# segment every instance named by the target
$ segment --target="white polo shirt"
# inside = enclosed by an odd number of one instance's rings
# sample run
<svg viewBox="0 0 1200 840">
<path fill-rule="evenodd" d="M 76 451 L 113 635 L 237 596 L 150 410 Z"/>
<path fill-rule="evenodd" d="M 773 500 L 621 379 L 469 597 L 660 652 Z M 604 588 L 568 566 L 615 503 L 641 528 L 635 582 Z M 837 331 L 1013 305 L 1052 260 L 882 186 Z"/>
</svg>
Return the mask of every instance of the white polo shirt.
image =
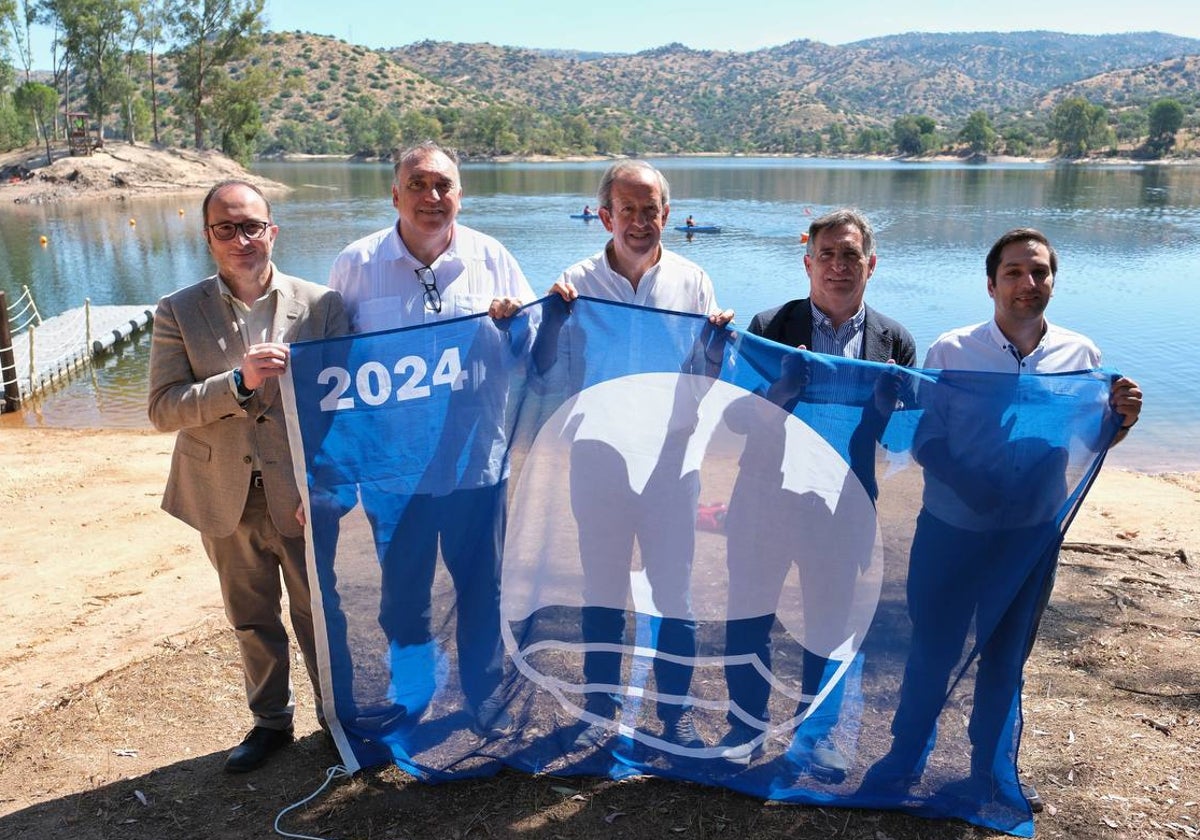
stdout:
<svg viewBox="0 0 1200 840">
<path fill-rule="evenodd" d="M 930 347 L 926 356 L 924 367 L 928 369 L 946 369 L 997 372 L 1028 373 L 1063 373 L 1098 368 L 1101 363 L 1101 352 L 1090 339 L 1078 333 L 1047 323 L 1047 329 L 1037 347 L 1027 357 L 1019 358 L 1017 350 L 1002 332 L 994 319 L 984 323 L 952 330 L 942 334 Z"/>
<path fill-rule="evenodd" d="M 928 468 L 925 472 L 924 504 L 927 511 L 947 523 L 968 530 L 1023 527 L 1051 520 L 1065 499 L 1064 473 L 1066 453 L 1046 449 L 1044 440 L 1033 436 L 1013 439 L 1010 430 L 1012 407 L 998 391 L 994 405 L 984 405 L 982 400 L 955 399 L 952 375 L 944 376 L 942 384 L 934 386 L 921 401 L 926 412 L 918 428 L 913 450 L 917 452 L 930 440 L 944 438 L 953 461 L 976 482 L 983 482 L 994 488 L 1002 501 L 999 507 L 980 512 L 964 502 L 963 497 Z M 1081 334 L 1049 324 L 1037 347 L 1022 359 L 994 320 L 945 332 L 928 348 L 924 368 L 951 371 L 1024 374 L 1059 374 L 1095 369 L 1101 365 L 1101 352 L 1091 340 Z M 1045 389 L 1054 390 L 1053 376 L 1043 382 Z M 1092 411 L 1089 406 L 1081 406 L 1080 411 Z"/>
<path fill-rule="evenodd" d="M 700 405 L 712 382 L 691 376 L 674 385 L 669 392 L 653 391 L 632 402 L 600 398 L 591 389 L 578 395 L 566 425 L 574 428 L 573 441 L 600 440 L 624 455 L 631 490 L 641 493 L 655 465 L 663 458 L 680 457 L 686 470 L 698 466 L 698 456 L 688 444 L 696 424 Z M 689 314 L 708 315 L 719 311 L 710 277 L 698 265 L 664 248 L 658 263 L 643 275 L 636 289 L 609 264 L 606 249 L 564 270 L 558 281 L 569 280 L 582 296 Z M 569 349 L 573 342 L 564 341 L 556 368 L 568 372 L 576 364 Z M 669 440 L 688 449 L 686 454 L 666 452 Z M 572 329 L 569 321 L 564 330 Z"/>
<path fill-rule="evenodd" d="M 569 280 L 581 295 L 601 299 L 678 312 L 707 315 L 719 311 L 712 283 L 706 272 L 690 260 L 663 248 L 659 262 L 644 274 L 635 290 L 628 279 L 616 272 L 609 263 L 606 249 L 569 267 L 559 276 L 559 281 Z"/>
</svg>

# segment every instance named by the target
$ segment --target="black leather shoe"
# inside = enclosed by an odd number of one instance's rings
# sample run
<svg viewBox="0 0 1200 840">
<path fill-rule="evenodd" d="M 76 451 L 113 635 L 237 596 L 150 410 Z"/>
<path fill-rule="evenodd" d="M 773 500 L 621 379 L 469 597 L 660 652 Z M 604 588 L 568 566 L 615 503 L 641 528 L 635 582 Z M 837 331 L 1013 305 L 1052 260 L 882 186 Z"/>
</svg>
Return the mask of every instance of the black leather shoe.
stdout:
<svg viewBox="0 0 1200 840">
<path fill-rule="evenodd" d="M 514 727 L 514 722 L 508 711 L 501 705 L 501 701 L 496 698 L 490 698 L 480 704 L 479 708 L 473 712 L 467 710 L 471 715 L 470 729 L 473 733 L 482 738 L 493 739 L 503 737 L 511 733 Z"/>
<path fill-rule="evenodd" d="M 294 736 L 292 727 L 281 730 L 255 726 L 246 736 L 242 742 L 229 753 L 224 766 L 225 771 L 229 773 L 243 773 L 253 771 L 264 765 L 270 755 L 293 741 Z"/>
<path fill-rule="evenodd" d="M 1021 781 L 1020 786 L 1021 792 L 1028 802 L 1033 813 L 1037 814 L 1043 812 L 1044 808 L 1044 801 L 1032 783 Z"/>
</svg>

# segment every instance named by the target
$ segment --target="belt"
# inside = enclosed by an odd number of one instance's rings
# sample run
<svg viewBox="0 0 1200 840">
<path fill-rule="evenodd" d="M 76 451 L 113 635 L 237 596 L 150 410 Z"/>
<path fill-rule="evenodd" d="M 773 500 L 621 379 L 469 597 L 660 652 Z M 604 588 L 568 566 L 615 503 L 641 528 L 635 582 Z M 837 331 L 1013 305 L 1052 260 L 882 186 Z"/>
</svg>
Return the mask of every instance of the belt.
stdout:
<svg viewBox="0 0 1200 840">
<path fill-rule="evenodd" d="M 256 470 L 251 472 L 250 479 L 251 486 L 259 489 L 263 488 L 263 476 L 261 471 Z"/>
</svg>

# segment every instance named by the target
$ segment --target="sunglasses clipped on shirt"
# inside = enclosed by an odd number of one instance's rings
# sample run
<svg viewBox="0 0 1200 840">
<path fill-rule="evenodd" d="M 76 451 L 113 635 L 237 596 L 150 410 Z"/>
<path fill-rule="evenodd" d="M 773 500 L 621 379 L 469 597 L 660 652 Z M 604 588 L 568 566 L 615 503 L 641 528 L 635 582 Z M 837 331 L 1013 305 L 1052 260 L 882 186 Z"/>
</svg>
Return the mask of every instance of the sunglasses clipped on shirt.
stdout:
<svg viewBox="0 0 1200 840">
<path fill-rule="evenodd" d="M 262 239 L 272 225 L 270 221 L 248 220 L 241 222 L 221 222 L 209 225 L 206 227 L 218 241 L 231 241 L 239 231 L 246 239 L 253 240 Z"/>
<path fill-rule="evenodd" d="M 425 266 L 415 270 L 416 276 L 423 288 L 424 292 L 423 296 L 426 309 L 435 313 L 440 313 L 442 308 L 442 299 L 436 285 L 436 277 L 432 268 Z"/>
</svg>

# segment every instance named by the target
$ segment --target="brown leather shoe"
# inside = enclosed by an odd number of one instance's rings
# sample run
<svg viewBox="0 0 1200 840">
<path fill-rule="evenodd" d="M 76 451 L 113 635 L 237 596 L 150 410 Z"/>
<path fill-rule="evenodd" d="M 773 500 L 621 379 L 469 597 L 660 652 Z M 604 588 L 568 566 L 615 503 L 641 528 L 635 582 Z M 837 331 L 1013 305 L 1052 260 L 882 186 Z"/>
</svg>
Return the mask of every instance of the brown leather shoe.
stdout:
<svg viewBox="0 0 1200 840">
<path fill-rule="evenodd" d="M 253 771 L 265 764 L 270 755 L 293 741 L 294 731 L 291 726 L 283 730 L 254 726 L 241 743 L 228 754 L 224 767 L 226 773 L 243 773 Z"/>
</svg>

